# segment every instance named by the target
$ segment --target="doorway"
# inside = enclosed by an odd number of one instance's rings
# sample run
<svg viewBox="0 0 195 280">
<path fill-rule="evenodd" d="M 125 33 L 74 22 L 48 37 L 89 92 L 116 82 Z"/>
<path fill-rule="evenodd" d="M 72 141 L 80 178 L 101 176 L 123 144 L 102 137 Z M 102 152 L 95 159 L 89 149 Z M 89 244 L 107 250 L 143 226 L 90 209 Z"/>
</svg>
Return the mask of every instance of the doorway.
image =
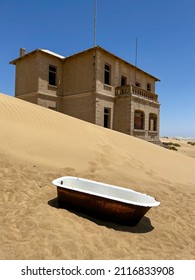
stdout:
<svg viewBox="0 0 195 280">
<path fill-rule="evenodd" d="M 110 128 L 110 124 L 111 114 L 111 108 L 105 107 L 104 108 L 104 127 L 106 128 Z"/>
</svg>

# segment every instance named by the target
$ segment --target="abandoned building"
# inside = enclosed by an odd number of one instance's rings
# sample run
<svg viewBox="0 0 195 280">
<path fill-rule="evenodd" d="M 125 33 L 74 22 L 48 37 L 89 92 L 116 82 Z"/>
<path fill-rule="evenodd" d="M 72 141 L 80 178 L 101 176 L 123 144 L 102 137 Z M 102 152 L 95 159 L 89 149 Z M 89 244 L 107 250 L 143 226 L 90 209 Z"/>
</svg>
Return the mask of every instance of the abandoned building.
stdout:
<svg viewBox="0 0 195 280">
<path fill-rule="evenodd" d="M 159 141 L 160 103 L 159 105 L 158 96 L 155 92 L 155 83 L 160 80 L 106 50 L 99 46 L 97 46 L 81 52 L 65 57 L 44 49 L 37 49 L 31 52 L 26 53 L 25 49 L 20 49 L 20 57 L 9 63 L 16 66 L 15 90 L 15 96 L 22 99 L 92 123 L 98 125 L 141 138 L 148 141 Z"/>
</svg>

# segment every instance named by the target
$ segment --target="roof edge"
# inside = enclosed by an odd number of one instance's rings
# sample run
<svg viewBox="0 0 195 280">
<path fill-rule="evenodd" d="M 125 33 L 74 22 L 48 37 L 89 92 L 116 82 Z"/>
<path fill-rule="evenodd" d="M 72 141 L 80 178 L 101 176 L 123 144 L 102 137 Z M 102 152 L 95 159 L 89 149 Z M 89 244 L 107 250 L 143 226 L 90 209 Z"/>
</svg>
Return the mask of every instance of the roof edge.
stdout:
<svg viewBox="0 0 195 280">
<path fill-rule="evenodd" d="M 134 68 L 135 68 L 140 71 L 150 76 L 156 80 L 156 81 L 160 81 L 160 79 L 154 76 L 138 67 L 129 62 L 118 56 L 114 54 L 99 46 L 96 47 L 99 48 L 105 52 L 108 53 L 118 59 L 121 60 L 129 65 Z"/>
<path fill-rule="evenodd" d="M 60 55 L 56 53 L 46 49 L 42 49 L 38 48 L 39 49 L 36 49 L 21 56 L 9 62 L 9 64 L 11 64 L 15 65 L 17 61 L 18 61 L 24 58 L 37 52 L 42 52 L 51 56 L 55 56 L 55 57 L 60 59 L 64 59 L 65 57 Z"/>
<path fill-rule="evenodd" d="M 148 75 L 157 81 L 161 81 L 158 78 L 152 75 L 138 67 L 137 67 L 129 62 L 118 56 L 112 53 L 98 45 L 97 46 L 89 48 L 79 52 L 66 57 L 60 55 L 49 50 L 45 49 L 41 49 L 39 48 L 32 51 L 9 62 L 9 64 L 11 64 L 15 65 L 17 61 L 18 61 L 34 53 L 38 52 L 42 52 L 49 55 L 54 56 L 59 59 L 64 60 L 69 59 L 73 57 L 81 54 L 84 53 L 94 50 L 99 49 L 110 55 L 114 56 L 115 58 L 120 60 L 126 63 L 132 67 L 137 69 L 137 70 L 142 72 Z"/>
<path fill-rule="evenodd" d="M 97 49 L 99 49 L 110 55 L 115 57 L 115 58 L 120 60 L 126 63 L 132 67 L 137 69 L 137 70 L 142 72 L 148 75 L 157 81 L 160 81 L 160 79 L 152 75 L 145 71 L 140 68 L 137 67 L 129 62 L 118 56 L 110 52 L 102 47 L 98 45 L 94 47 L 92 47 L 90 48 L 77 53 L 71 55 L 64 58 L 64 60 L 69 59 L 73 57 L 81 54 L 84 53 Z"/>
</svg>

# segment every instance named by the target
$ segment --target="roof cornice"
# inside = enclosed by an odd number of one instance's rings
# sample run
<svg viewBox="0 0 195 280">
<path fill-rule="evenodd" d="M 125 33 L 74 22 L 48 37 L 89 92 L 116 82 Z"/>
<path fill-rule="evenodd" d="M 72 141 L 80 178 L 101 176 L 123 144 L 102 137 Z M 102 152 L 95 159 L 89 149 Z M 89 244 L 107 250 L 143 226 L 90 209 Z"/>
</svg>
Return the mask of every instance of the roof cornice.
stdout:
<svg viewBox="0 0 195 280">
<path fill-rule="evenodd" d="M 88 52 L 97 50 L 102 51 L 121 61 L 122 61 L 130 66 L 134 68 L 138 71 L 140 71 L 148 75 L 157 81 L 161 81 L 158 78 L 139 68 L 125 60 L 114 54 L 105 49 L 98 45 L 97 46 L 87 49 L 77 53 L 73 54 L 69 56 L 65 57 L 53 52 L 46 49 L 39 49 L 33 50 L 33 51 L 23 55 L 8 63 L 15 65 L 17 61 L 18 61 L 24 58 L 37 52 L 42 52 L 48 55 L 53 56 L 61 60 L 65 61 L 74 57 L 85 53 Z"/>
</svg>

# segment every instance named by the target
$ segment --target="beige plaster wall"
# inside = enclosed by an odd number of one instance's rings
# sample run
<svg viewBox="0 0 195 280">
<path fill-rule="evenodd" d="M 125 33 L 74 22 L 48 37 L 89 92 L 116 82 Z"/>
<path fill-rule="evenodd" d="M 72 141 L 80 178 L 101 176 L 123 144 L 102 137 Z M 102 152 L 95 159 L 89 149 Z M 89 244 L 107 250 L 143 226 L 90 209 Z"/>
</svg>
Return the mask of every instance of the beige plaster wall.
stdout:
<svg viewBox="0 0 195 280">
<path fill-rule="evenodd" d="M 114 124 L 113 129 L 120 132 L 127 134 L 130 134 L 130 128 L 131 106 L 131 101 L 130 97 L 126 96 L 128 97 L 123 96 L 125 97 L 115 99 L 114 118 Z"/>
<path fill-rule="evenodd" d="M 93 123 L 95 123 L 95 96 L 93 92 L 89 92 L 89 93 L 80 94 L 76 95 L 72 95 L 67 97 L 61 98 L 62 106 L 61 112 L 80 119 Z"/>
<path fill-rule="evenodd" d="M 112 98 L 100 95 L 97 95 L 96 100 L 96 124 L 104 127 L 104 108 L 109 108 L 110 110 L 110 124 L 109 128 L 112 129 L 113 129 L 113 125 L 114 107 L 114 99 Z"/>
<path fill-rule="evenodd" d="M 60 96 L 62 95 L 63 85 L 63 61 L 55 56 L 49 55 L 43 52 L 38 52 L 37 55 L 37 61 L 38 81 L 38 92 L 43 94 L 47 94 L 53 96 Z M 55 66 L 57 70 L 56 73 L 56 86 L 53 86 L 49 85 L 49 66 Z"/>
<path fill-rule="evenodd" d="M 17 97 L 27 93 L 38 92 L 38 76 L 37 57 L 35 53 L 33 58 L 32 60 L 30 55 L 22 59 L 17 61 L 16 65 L 16 69 L 15 88 L 15 96 Z"/>
<path fill-rule="evenodd" d="M 158 141 L 159 139 L 159 126 L 160 112 L 160 108 L 159 104 L 142 99 L 134 97 L 132 97 L 131 104 L 131 108 L 130 127 L 130 134 L 146 140 L 149 141 Z M 143 131 L 134 129 L 134 114 L 135 110 L 139 110 L 144 112 L 145 118 L 145 122 L 144 129 Z M 149 129 L 149 114 L 151 113 L 156 114 L 157 116 L 157 131 L 154 131 L 150 132 Z"/>
<path fill-rule="evenodd" d="M 90 92 L 94 90 L 95 92 L 95 66 L 94 61 L 93 52 L 92 50 L 87 52 L 82 53 L 79 55 L 75 55 L 69 58 L 68 58 L 64 61 L 63 72 L 63 95 L 65 96 L 83 93 Z"/>
</svg>

